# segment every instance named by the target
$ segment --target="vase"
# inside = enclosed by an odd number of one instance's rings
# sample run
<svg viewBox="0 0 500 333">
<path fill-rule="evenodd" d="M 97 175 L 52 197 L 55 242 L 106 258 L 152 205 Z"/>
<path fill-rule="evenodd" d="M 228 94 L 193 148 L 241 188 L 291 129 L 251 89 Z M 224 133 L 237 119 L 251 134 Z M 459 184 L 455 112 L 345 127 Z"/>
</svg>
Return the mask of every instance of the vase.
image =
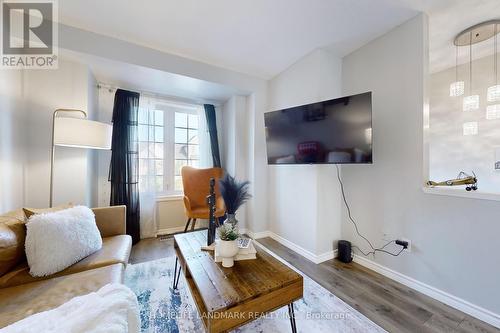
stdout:
<svg viewBox="0 0 500 333">
<path fill-rule="evenodd" d="M 217 256 L 219 256 L 222 260 L 222 266 L 228 268 L 233 266 L 234 264 L 234 258 L 237 254 L 239 250 L 238 245 L 236 240 L 228 241 L 221 240 L 217 240 L 216 243 L 216 248 Z"/>
<path fill-rule="evenodd" d="M 230 214 L 228 213 L 226 218 L 224 222 L 225 225 L 225 223 L 229 223 L 234 226 L 233 227 L 237 225 L 238 221 L 235 216 L 235 214 Z"/>
</svg>

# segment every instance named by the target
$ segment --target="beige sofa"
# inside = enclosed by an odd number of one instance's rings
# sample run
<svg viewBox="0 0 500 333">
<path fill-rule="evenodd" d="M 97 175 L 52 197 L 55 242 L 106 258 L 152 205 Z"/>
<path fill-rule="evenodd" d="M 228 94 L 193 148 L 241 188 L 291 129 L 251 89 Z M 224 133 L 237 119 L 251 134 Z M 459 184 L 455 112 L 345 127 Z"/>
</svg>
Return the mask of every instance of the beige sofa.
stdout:
<svg viewBox="0 0 500 333">
<path fill-rule="evenodd" d="M 126 222 L 126 206 L 115 206 L 113 207 L 97 208 L 93 209 L 103 241 L 102 249 L 60 272 L 51 276 L 39 278 L 30 276 L 24 250 L 24 243 L 26 231 L 24 214 L 22 210 L 17 210 L 0 216 L 0 328 L 8 325 L 30 315 L 56 307 L 76 296 L 90 293 L 109 283 L 123 283 L 124 270 L 129 258 L 132 242 L 131 237 L 125 234 Z"/>
</svg>

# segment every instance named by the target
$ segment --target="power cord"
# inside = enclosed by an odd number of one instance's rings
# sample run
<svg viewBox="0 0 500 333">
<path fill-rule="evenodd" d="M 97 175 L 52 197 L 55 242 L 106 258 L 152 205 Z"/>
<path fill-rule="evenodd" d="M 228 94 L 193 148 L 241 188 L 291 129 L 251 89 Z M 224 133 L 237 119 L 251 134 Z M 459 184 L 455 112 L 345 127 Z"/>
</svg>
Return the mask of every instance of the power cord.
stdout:
<svg viewBox="0 0 500 333">
<path fill-rule="evenodd" d="M 372 251 L 370 251 L 366 253 L 361 250 L 358 246 L 353 245 L 352 247 L 358 249 L 364 256 L 368 256 L 371 254 L 375 255 L 375 252 L 380 252 L 388 254 L 396 257 L 400 255 L 404 250 L 405 248 L 403 247 L 400 251 L 396 253 L 392 253 L 383 249 L 390 244 L 396 241 L 394 240 L 389 241 L 387 244 L 380 248 L 377 248 Z"/>
<path fill-rule="evenodd" d="M 356 232 L 358 236 L 365 240 L 372 250 L 366 253 L 359 248 L 359 247 L 354 245 L 353 248 L 357 248 L 364 256 L 369 256 L 370 254 L 375 255 L 376 252 L 380 252 L 388 254 L 392 256 L 398 256 L 404 251 L 405 247 L 403 247 L 399 252 L 395 253 L 390 252 L 384 249 L 389 245 L 397 241 L 397 239 L 391 240 L 381 247 L 375 248 L 369 240 L 359 232 L 357 224 L 353 218 L 351 213 L 351 209 L 346 198 L 344 189 L 344 185 L 341 179 L 340 174 L 339 166 L 335 163 L 337 173 L 337 177 L 340 185 L 342 197 L 348 213 L 348 219 L 353 223 Z"/>
</svg>

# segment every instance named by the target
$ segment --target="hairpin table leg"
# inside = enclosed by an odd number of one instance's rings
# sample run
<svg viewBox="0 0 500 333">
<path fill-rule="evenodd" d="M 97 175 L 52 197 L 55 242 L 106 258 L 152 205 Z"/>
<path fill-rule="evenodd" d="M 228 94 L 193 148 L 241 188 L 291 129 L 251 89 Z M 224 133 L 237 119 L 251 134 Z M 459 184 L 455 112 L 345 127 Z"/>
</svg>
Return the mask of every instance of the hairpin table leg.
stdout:
<svg viewBox="0 0 500 333">
<path fill-rule="evenodd" d="M 290 320 L 291 325 L 292 329 L 292 332 L 295 333 L 297 332 L 295 318 L 293 302 L 289 304 L 288 305 L 288 309 Z"/>
<path fill-rule="evenodd" d="M 180 278 L 181 268 L 180 264 L 178 264 L 178 258 L 176 257 L 174 273 L 173 288 L 174 290 L 177 289 L 178 283 Z"/>
</svg>

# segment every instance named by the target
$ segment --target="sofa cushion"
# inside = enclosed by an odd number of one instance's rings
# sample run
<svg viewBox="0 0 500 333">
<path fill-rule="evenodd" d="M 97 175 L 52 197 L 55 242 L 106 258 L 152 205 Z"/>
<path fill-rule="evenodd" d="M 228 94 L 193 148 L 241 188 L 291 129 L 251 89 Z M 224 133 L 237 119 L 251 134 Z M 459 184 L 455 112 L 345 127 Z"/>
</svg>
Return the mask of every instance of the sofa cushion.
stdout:
<svg viewBox="0 0 500 333">
<path fill-rule="evenodd" d="M 5 288 L 19 285 L 55 277 L 76 273 L 117 263 L 127 264 L 129 259 L 132 242 L 131 237 L 127 235 L 121 235 L 104 238 L 103 240 L 103 244 L 101 249 L 62 271 L 50 276 L 42 277 L 34 277 L 29 274 L 29 267 L 26 261 L 19 264 L 11 270 L 11 271 L 0 277 L 0 288 Z"/>
<path fill-rule="evenodd" d="M 67 269 L 72 269 L 72 272 L 78 272 L 91 269 L 98 267 L 101 267 L 117 263 L 121 263 L 127 266 L 132 246 L 132 238 L 128 235 L 120 235 L 109 237 L 103 239 L 103 247 L 98 251 L 80 261 Z"/>
<path fill-rule="evenodd" d="M 102 238 L 119 235 L 126 235 L 126 205 L 120 205 L 118 206 L 111 206 L 107 207 L 91 208 L 94 213 L 97 225 L 101 233 Z"/>
<path fill-rule="evenodd" d="M 0 327 L 4 327 L 33 314 L 54 308 L 66 302 L 76 296 L 84 295 L 97 290 L 109 283 L 123 283 L 124 265 L 120 264 L 103 267 L 87 271 L 55 278 L 31 283 L 9 288 L 0 289 Z"/>
<path fill-rule="evenodd" d="M 24 245 L 26 233 L 23 211 L 19 210 L 3 214 L 5 215 L 0 216 L 0 277 L 25 258 Z"/>
<path fill-rule="evenodd" d="M 73 203 L 67 203 L 69 204 L 65 204 L 54 207 L 48 208 L 26 208 L 28 207 L 22 208 L 22 209 L 27 220 L 28 219 L 33 215 L 38 214 L 40 214 L 54 212 L 62 210 L 73 207 Z"/>
</svg>

